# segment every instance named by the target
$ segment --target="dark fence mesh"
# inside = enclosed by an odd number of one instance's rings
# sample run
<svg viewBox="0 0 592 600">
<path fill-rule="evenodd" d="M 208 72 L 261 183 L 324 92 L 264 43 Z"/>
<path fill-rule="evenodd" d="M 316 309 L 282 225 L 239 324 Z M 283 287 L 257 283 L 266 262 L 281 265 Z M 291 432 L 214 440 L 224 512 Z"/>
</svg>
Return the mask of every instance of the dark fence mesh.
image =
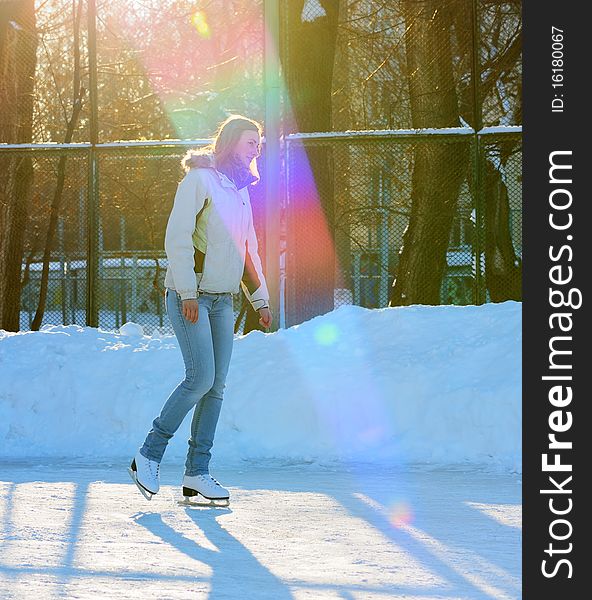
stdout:
<svg viewBox="0 0 592 600">
<path fill-rule="evenodd" d="M 158 148 L 141 151 L 131 148 L 123 153 L 120 149 L 102 152 L 99 160 L 100 180 L 99 232 L 97 253 L 100 258 L 97 285 L 100 327 L 115 329 L 130 320 L 141 325 L 146 333 L 156 329 L 170 331 L 170 325 L 164 304 L 164 279 L 168 263 L 164 249 L 164 236 L 177 185 L 184 174 L 180 162 L 186 148 Z M 262 195 L 264 181 L 252 188 L 251 193 L 255 225 L 263 256 L 265 251 L 263 226 Z M 238 330 L 244 325 L 246 315 L 245 298 L 241 291 L 235 298 L 235 314 Z"/>
<path fill-rule="evenodd" d="M 87 3 L 53 0 L 41 3 L 1 3 L 0 12 L 0 92 L 0 327 L 28 329 L 47 324 L 96 322 L 100 327 L 115 328 L 130 320 L 143 325 L 147 332 L 169 326 L 163 303 L 163 282 L 167 264 L 163 245 L 166 222 L 182 172 L 179 162 L 187 147 L 170 144 L 170 139 L 204 139 L 228 113 L 243 113 L 261 121 L 265 118 L 264 55 L 265 26 L 262 0 L 235 3 L 233 10 L 220 9 L 225 4 L 148 0 L 139 3 L 97 2 L 96 30 L 88 31 Z M 318 139 L 288 136 L 282 146 L 281 173 L 265 173 L 264 157 L 258 162 L 263 181 L 250 190 L 262 257 L 265 266 L 265 177 L 279 177 L 283 183 L 280 253 L 281 301 L 288 326 L 349 303 L 370 307 L 416 303 L 468 304 L 521 298 L 521 134 L 420 135 L 370 134 Z M 285 133 L 392 129 L 507 126 L 521 124 L 521 5 L 519 1 L 457 0 L 399 0 L 387 3 L 282 1 L 280 48 L 283 72 L 282 123 Z M 97 107 L 91 106 L 91 56 L 92 38 L 97 40 Z M 246 326 L 248 315 L 242 296 L 235 299 L 237 331 Z M 143 145 L 108 145 L 119 140 L 145 140 Z M 41 148 L 46 142 L 63 144 L 69 148 Z M 99 116 L 93 130 L 93 107 Z"/>
<path fill-rule="evenodd" d="M 37 314 L 43 324 L 84 324 L 86 316 L 87 202 L 87 190 L 86 185 L 88 173 L 86 152 L 69 151 L 65 152 L 47 151 L 33 154 L 21 152 L 12 156 L 17 160 L 31 159 L 32 175 L 26 202 L 21 203 L 23 229 L 22 264 L 20 283 L 21 295 L 20 329 L 30 329 Z M 9 157 L 4 153 L 2 157 L 5 161 Z"/>
<path fill-rule="evenodd" d="M 394 280 L 398 275 L 404 246 L 409 242 L 417 260 L 428 265 L 411 285 L 419 299 L 436 285 L 438 289 L 436 304 L 471 304 L 477 302 L 480 294 L 479 285 L 484 286 L 476 273 L 478 259 L 485 261 L 485 247 L 477 233 L 477 203 L 485 201 L 475 195 L 474 141 L 471 136 L 453 139 L 437 136 L 432 139 L 398 139 L 385 137 L 363 140 L 336 138 L 320 141 L 313 139 L 294 139 L 289 143 L 287 205 L 286 324 L 295 324 L 344 304 L 355 304 L 371 308 L 387 306 L 392 297 Z M 520 207 L 519 154 L 515 154 L 506 166 L 510 222 L 497 224 L 502 231 L 506 223 L 510 229 L 510 237 L 519 254 Z M 425 233 L 407 241 L 404 234 L 409 228 L 414 198 L 423 203 L 416 216 Z M 491 142 L 481 160 L 490 160 L 500 143 Z M 442 172 L 437 160 L 445 160 L 450 170 Z M 492 180 L 487 183 L 490 193 L 496 183 Z M 443 201 L 450 196 L 452 207 Z M 437 207 L 438 196 L 442 197 L 442 205 Z M 317 176 L 325 170 L 329 176 Z"/>
<path fill-rule="evenodd" d="M 481 0 L 478 4 L 479 27 L 477 45 L 479 53 L 479 66 L 481 74 L 479 94 L 482 105 L 482 120 L 484 126 L 509 125 L 520 125 L 522 121 L 521 82 L 522 75 L 521 0 L 513 0 L 496 2 Z"/>
<path fill-rule="evenodd" d="M 131 148 L 124 150 L 120 148 L 103 151 L 99 157 L 100 169 L 97 244 L 92 250 L 96 258 L 96 271 L 94 289 L 98 311 L 98 327 L 114 330 L 130 320 L 141 325 L 146 333 L 171 330 L 164 305 L 164 279 L 167 263 L 164 247 L 164 235 L 177 184 L 183 175 L 180 163 L 185 149 L 159 148 L 141 151 Z M 86 261 L 89 255 L 88 171 L 87 152 L 68 151 L 61 152 L 27 153 L 33 168 L 33 182 L 26 214 L 21 215 L 24 223 L 20 329 L 31 329 L 39 311 L 37 328 L 45 324 L 86 325 L 87 303 L 87 274 L 93 263 Z M 263 182 L 251 190 L 254 219 L 263 257 L 265 252 Z M 237 328 L 244 326 L 246 314 L 243 292 L 235 297 L 235 315 L 239 320 Z M 2 155 L 4 164 L 26 157 L 24 152 Z M 42 301 L 42 289 L 46 290 Z"/>
<path fill-rule="evenodd" d="M 334 130 L 407 129 L 413 127 L 446 127 L 459 126 L 464 122 L 472 125 L 474 119 L 473 68 L 473 41 L 472 0 L 399 0 L 391 2 L 346 2 L 342 8 L 336 41 L 336 56 L 332 97 Z"/>
<path fill-rule="evenodd" d="M 487 301 L 522 300 L 522 144 L 520 135 L 502 137 L 482 137 L 482 225 L 481 244 L 484 254 L 482 265 L 486 295 L 480 299 Z"/>
<path fill-rule="evenodd" d="M 490 300 L 520 299 L 521 263 L 521 145 L 519 135 L 500 138 L 480 137 L 480 174 L 477 170 L 474 137 L 401 139 L 382 137 L 361 141 L 354 138 L 294 139 L 289 142 L 288 154 L 286 296 L 286 325 L 296 324 L 344 304 L 352 304 L 373 308 L 412 303 L 455 304 L 465 305 Z M 403 260 L 419 266 L 410 273 L 402 297 L 393 286 L 395 279 L 406 275 L 401 271 Z M 443 174 L 438 161 L 446 161 L 455 178 Z M 412 218 L 417 222 L 413 228 L 409 225 Z"/>
<path fill-rule="evenodd" d="M 164 291 L 163 284 L 167 264 L 164 249 L 164 234 L 177 183 L 183 175 L 180 163 L 183 149 L 156 149 L 148 152 L 127 148 L 101 152 L 99 156 L 99 229 L 97 253 L 99 257 L 97 288 L 100 325 L 107 328 L 115 328 L 130 320 L 141 325 L 149 331 L 155 327 L 163 327 L 166 321 L 163 300 Z"/>
</svg>

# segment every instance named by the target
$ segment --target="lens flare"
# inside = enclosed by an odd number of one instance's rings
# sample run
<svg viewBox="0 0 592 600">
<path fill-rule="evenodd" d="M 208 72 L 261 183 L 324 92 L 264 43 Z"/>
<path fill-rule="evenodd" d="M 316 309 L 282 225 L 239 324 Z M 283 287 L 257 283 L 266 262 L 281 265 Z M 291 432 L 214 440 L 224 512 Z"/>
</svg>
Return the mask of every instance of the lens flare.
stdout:
<svg viewBox="0 0 592 600">
<path fill-rule="evenodd" d="M 326 323 L 318 326 L 314 334 L 315 339 L 319 344 L 327 346 L 332 344 L 336 342 L 339 337 L 339 330 L 335 325 L 330 323 Z"/>
<path fill-rule="evenodd" d="M 390 506 L 389 513 L 389 522 L 395 527 L 400 528 L 410 524 L 413 519 L 413 515 L 411 507 L 405 501 L 397 501 Z"/>
<path fill-rule="evenodd" d="M 201 37 L 208 39 L 211 35 L 210 29 L 207 23 L 206 16 L 203 11 L 198 11 L 191 16 L 191 22 L 194 27 L 197 31 Z"/>
</svg>

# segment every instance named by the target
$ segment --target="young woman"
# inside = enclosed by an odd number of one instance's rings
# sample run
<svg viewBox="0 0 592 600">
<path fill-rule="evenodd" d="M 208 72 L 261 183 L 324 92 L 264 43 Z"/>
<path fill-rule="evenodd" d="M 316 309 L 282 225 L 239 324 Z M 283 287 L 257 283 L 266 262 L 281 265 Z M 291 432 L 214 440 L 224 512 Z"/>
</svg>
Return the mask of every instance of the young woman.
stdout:
<svg viewBox="0 0 592 600">
<path fill-rule="evenodd" d="M 269 296 L 261 265 L 247 186 L 259 180 L 255 159 L 260 155 L 261 127 L 257 122 L 240 116 L 230 116 L 220 127 L 212 145 L 202 150 L 188 152 L 181 163 L 187 173 L 178 186 L 166 229 L 165 242 L 168 266 L 165 278 L 165 304 L 184 360 L 185 377 L 170 395 L 131 464 L 129 473 L 147 499 L 159 491 L 159 467 L 168 442 L 190 410 L 194 409 L 183 483 L 183 495 L 187 498 L 198 494 L 211 501 L 229 500 L 229 492 L 208 473 L 211 451 L 222 402 L 233 342 L 233 296 L 241 286 L 254 309 L 259 312 L 261 326 L 270 327 L 272 320 L 269 305 Z"/>
</svg>

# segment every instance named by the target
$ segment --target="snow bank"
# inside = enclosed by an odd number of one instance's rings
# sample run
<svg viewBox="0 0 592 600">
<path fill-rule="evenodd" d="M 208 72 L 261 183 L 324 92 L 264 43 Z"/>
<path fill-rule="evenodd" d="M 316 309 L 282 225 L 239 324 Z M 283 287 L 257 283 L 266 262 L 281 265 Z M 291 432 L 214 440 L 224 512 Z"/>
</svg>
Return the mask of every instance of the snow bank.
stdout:
<svg viewBox="0 0 592 600">
<path fill-rule="evenodd" d="M 383 463 L 482 464 L 521 471 L 521 303 L 508 302 L 475 307 L 419 306 L 373 310 L 348 305 L 295 327 L 270 334 L 255 332 L 236 338 L 212 464 L 225 461 L 277 459 L 281 461 L 343 461 Z M 183 362 L 174 336 L 145 336 L 137 324 L 127 324 L 117 333 L 77 326 L 46 326 L 39 332 L 8 333 L 0 330 L 0 458 L 41 456 L 66 457 L 129 457 L 136 451 L 166 398 L 183 376 Z M 184 456 L 190 421 L 189 414 L 170 444 L 165 458 Z"/>
</svg>

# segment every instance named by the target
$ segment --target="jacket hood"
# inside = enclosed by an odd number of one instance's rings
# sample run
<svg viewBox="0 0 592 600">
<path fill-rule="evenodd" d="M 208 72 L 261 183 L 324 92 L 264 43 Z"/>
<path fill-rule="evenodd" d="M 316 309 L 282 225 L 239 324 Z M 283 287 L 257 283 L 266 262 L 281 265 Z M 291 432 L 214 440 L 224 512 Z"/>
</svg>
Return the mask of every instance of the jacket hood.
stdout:
<svg viewBox="0 0 592 600">
<path fill-rule="evenodd" d="M 186 169 L 195 168 L 215 168 L 215 161 L 213 152 L 204 153 L 203 151 L 195 150 L 189 150 L 186 155 L 183 162 Z"/>
<path fill-rule="evenodd" d="M 225 165 L 216 166 L 215 156 L 213 152 L 205 152 L 198 150 L 189 150 L 183 160 L 183 165 L 187 171 L 192 168 L 210 168 L 215 169 L 228 177 L 236 186 L 238 190 L 243 188 L 258 181 L 258 178 L 253 175 L 250 170 L 236 160 L 229 160 Z"/>
</svg>

